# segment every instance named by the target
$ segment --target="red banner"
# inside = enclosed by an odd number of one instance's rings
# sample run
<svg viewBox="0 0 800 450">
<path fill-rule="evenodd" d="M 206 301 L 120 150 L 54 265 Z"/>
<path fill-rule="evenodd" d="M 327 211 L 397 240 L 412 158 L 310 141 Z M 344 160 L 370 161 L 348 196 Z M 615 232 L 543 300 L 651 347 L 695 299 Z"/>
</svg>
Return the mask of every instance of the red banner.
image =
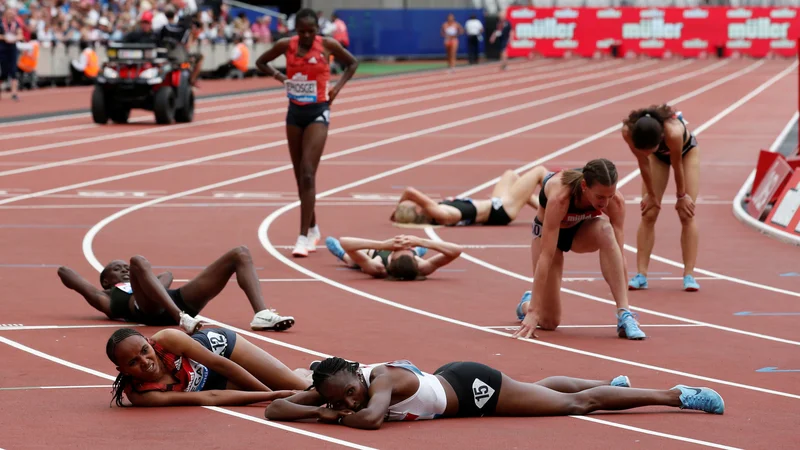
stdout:
<svg viewBox="0 0 800 450">
<path fill-rule="evenodd" d="M 797 55 L 797 41 L 800 36 L 800 23 L 797 19 L 800 8 L 774 8 L 764 7 L 742 8 L 713 7 L 701 8 L 635 8 L 631 7 L 602 9 L 594 8 L 541 8 L 513 6 L 508 8 L 507 15 L 512 30 L 508 46 L 508 57 L 523 57 L 533 53 L 549 57 L 560 57 L 569 55 L 594 56 L 611 52 L 611 46 L 618 46 L 621 56 L 642 55 L 657 57 L 679 56 L 694 57 L 711 55 L 721 51 L 723 56 L 742 55 L 757 57 L 777 56 L 790 57 Z"/>
</svg>

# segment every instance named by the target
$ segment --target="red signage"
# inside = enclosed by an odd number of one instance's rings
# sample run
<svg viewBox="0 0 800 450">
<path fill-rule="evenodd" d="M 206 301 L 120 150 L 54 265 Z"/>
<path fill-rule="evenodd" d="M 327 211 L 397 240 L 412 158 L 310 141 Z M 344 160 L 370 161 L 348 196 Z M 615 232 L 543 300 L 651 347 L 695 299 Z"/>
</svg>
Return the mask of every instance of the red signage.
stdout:
<svg viewBox="0 0 800 450">
<path fill-rule="evenodd" d="M 770 212 L 765 221 L 769 225 L 782 230 L 796 235 L 800 238 L 800 171 L 796 171 L 789 180 L 779 198 Z"/>
<path fill-rule="evenodd" d="M 720 47 L 724 56 L 743 55 L 754 57 L 778 56 L 793 57 L 797 54 L 797 41 L 800 36 L 800 24 L 797 19 L 800 8 L 774 8 L 764 7 L 742 8 L 711 7 L 707 8 L 635 8 L 631 7 L 602 9 L 594 8 L 540 8 L 516 6 L 508 8 L 507 16 L 512 28 L 508 46 L 508 57 L 525 57 L 532 52 L 549 57 L 559 57 L 569 55 L 592 56 L 609 53 L 612 46 L 618 46 L 622 56 L 631 55 L 701 57 L 716 53 Z"/>
<path fill-rule="evenodd" d="M 767 171 L 762 181 L 752 194 L 750 201 L 747 206 L 747 212 L 754 218 L 760 220 L 762 214 L 775 194 L 790 176 L 793 172 L 791 168 L 784 158 L 780 157 L 775 159 L 771 166 Z"/>
</svg>

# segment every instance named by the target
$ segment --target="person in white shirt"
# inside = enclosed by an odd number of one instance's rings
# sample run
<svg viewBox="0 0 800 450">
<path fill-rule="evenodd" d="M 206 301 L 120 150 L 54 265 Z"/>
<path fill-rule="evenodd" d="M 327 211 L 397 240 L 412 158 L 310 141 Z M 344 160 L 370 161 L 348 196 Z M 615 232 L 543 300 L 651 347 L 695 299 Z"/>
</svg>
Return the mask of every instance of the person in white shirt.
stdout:
<svg viewBox="0 0 800 450">
<path fill-rule="evenodd" d="M 483 40 L 484 26 L 474 13 L 465 24 L 465 30 L 467 35 L 468 53 L 468 58 L 469 64 L 477 64 L 479 59 L 480 47 L 480 42 Z"/>
</svg>

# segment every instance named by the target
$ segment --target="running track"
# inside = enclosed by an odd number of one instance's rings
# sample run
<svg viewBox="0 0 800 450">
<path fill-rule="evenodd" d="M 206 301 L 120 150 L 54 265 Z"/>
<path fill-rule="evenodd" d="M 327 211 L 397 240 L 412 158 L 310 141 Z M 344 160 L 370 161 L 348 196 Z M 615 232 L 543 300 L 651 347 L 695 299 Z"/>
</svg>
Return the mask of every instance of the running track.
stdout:
<svg viewBox="0 0 800 450">
<path fill-rule="evenodd" d="M 780 275 L 796 269 L 797 251 L 745 227 L 732 216 L 731 200 L 755 164 L 758 149 L 769 148 L 796 110 L 797 62 L 782 60 L 633 61 L 545 60 L 514 64 L 504 74 L 489 66 L 351 82 L 334 105 L 332 130 L 318 176 L 318 216 L 324 236 L 345 234 L 380 239 L 406 232 L 468 245 L 464 257 L 422 284 L 375 281 L 342 267 L 323 247 L 308 259 L 292 259 L 288 249 L 297 235 L 299 210 L 283 134 L 284 100 L 278 91 L 199 102 L 194 124 L 154 127 L 149 113 L 128 126 L 94 126 L 86 114 L 0 126 L 0 190 L 3 299 L 0 313 L 1 447 L 78 446 L 133 448 L 170 441 L 213 448 L 252 448 L 275 444 L 288 448 L 603 448 L 634 445 L 638 448 L 793 448 L 800 419 L 800 332 L 796 315 L 740 315 L 736 312 L 798 313 L 799 278 Z M 172 270 L 178 286 L 228 249 L 241 244 L 251 248 L 269 305 L 297 318 L 296 326 L 286 334 L 249 332 L 250 308 L 234 282 L 203 313 L 208 321 L 233 328 L 292 367 L 306 367 L 312 360 L 332 354 L 367 363 L 407 357 L 428 372 L 451 360 L 478 360 L 528 382 L 556 374 L 601 379 L 627 374 L 635 387 L 669 388 L 679 383 L 712 387 L 724 396 L 725 416 L 657 408 L 576 418 L 494 418 L 387 424 L 377 433 L 311 423 L 287 424 L 266 422 L 261 407 L 130 410 L 109 407 L 111 378 L 116 372 L 104 353 L 105 340 L 118 324 L 105 320 L 59 282 L 55 269 L 64 263 L 93 280 L 106 261 L 143 253 L 160 270 Z M 393 200 L 404 186 L 413 185 L 436 195 L 486 195 L 501 172 L 541 163 L 554 168 L 580 166 L 593 157 L 607 157 L 617 162 L 629 207 L 626 234 L 628 270 L 634 270 L 640 184 L 635 163 L 619 137 L 619 122 L 632 108 L 663 101 L 677 102 L 698 137 L 703 156 L 698 218 L 700 228 L 699 293 L 682 292 L 678 220 L 673 210 L 674 186 L 667 189 L 651 270 L 651 290 L 629 295 L 649 339 L 637 343 L 616 338 L 611 296 L 600 274 L 596 256 L 567 255 L 562 328 L 529 341 L 513 340 L 514 308 L 523 291 L 530 288 L 530 210 L 507 228 L 400 230 L 388 222 Z M 758 372 L 766 366 L 795 372 Z"/>
</svg>

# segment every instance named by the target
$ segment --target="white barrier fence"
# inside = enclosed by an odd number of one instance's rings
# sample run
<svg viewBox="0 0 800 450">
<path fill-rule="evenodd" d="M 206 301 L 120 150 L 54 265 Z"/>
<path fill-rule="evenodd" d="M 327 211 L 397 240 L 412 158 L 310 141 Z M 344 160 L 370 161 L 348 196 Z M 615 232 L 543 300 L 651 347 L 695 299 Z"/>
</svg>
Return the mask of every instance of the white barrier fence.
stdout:
<svg viewBox="0 0 800 450">
<path fill-rule="evenodd" d="M 48 47 L 41 46 L 38 64 L 36 72 L 39 79 L 48 78 L 64 78 L 70 75 L 70 62 L 79 58 L 81 50 L 77 45 L 65 46 L 62 42 Z M 202 65 L 202 72 L 214 71 L 220 66 L 230 61 L 230 52 L 236 44 L 219 44 L 203 43 L 190 50 L 203 54 L 204 58 Z M 250 50 L 250 68 L 255 70 L 255 62 L 261 54 L 271 48 L 272 44 L 256 43 L 247 46 Z M 101 64 L 107 61 L 105 46 L 96 46 L 95 51 Z M 285 57 L 281 56 L 271 63 L 274 68 L 285 69 Z"/>
</svg>

